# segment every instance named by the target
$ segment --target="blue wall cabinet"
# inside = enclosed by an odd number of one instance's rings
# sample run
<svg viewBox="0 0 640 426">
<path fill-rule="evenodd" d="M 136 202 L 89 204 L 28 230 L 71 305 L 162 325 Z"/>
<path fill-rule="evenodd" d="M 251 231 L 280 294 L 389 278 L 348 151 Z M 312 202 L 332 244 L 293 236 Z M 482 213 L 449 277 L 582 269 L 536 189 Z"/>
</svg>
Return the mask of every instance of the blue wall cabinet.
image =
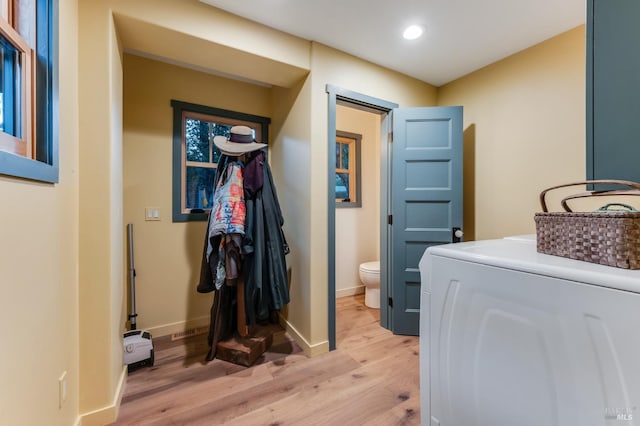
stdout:
<svg viewBox="0 0 640 426">
<path fill-rule="evenodd" d="M 620 179 L 640 181 L 640 48 L 637 43 L 640 39 L 640 0 L 587 0 L 587 100 L 586 134 L 587 138 L 587 179 Z"/>
</svg>

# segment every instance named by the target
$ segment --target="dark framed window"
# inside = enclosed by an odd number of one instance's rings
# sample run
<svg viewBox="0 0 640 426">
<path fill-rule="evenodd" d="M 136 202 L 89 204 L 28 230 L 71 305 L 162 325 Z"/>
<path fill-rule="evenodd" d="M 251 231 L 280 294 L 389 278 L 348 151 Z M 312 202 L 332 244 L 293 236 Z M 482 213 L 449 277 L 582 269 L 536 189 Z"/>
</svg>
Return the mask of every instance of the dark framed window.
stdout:
<svg viewBox="0 0 640 426">
<path fill-rule="evenodd" d="M 57 0 L 0 0 L 0 174 L 35 180 L 56 183 L 59 177 L 58 160 L 58 141 L 57 128 L 54 129 L 57 113 Z"/>
<path fill-rule="evenodd" d="M 206 221 L 213 199 L 214 183 L 217 167 L 221 154 L 212 142 L 215 136 L 229 136 L 229 131 L 233 126 L 240 125 L 248 126 L 253 130 L 255 140 L 267 143 L 270 118 L 195 104 L 172 100 L 173 118 L 173 222 Z"/>
<path fill-rule="evenodd" d="M 361 196 L 361 174 L 360 169 L 361 145 L 362 135 L 338 130 L 336 133 L 336 160 L 335 187 L 336 207 L 361 207 L 362 203 Z"/>
</svg>

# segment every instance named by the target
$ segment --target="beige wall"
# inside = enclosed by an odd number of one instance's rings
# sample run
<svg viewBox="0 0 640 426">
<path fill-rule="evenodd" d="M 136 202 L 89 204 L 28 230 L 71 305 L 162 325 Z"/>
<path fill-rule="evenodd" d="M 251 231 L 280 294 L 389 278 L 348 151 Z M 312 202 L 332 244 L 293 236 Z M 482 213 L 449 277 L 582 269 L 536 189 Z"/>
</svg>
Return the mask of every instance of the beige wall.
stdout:
<svg viewBox="0 0 640 426">
<path fill-rule="evenodd" d="M 335 250 L 336 266 L 336 293 L 337 297 L 345 296 L 365 291 L 359 278 L 359 265 L 364 262 L 379 260 L 380 244 L 380 164 L 381 139 L 380 134 L 381 119 L 379 115 L 373 113 L 338 105 L 336 111 L 336 126 L 337 130 L 358 134 L 362 136 L 361 145 L 361 182 L 362 206 L 355 208 L 336 208 L 335 219 L 336 246 Z"/>
<path fill-rule="evenodd" d="M 166 335 L 197 325 L 208 325 L 213 294 L 198 294 L 195 289 L 199 276 L 206 222 L 172 222 L 172 185 L 173 109 L 170 104 L 171 99 L 219 108 L 270 117 L 270 88 L 263 87 L 215 76 L 127 54 L 124 61 L 124 222 L 134 224 L 134 237 L 136 277 L 136 306 L 138 315 L 137 328 L 150 330 L 154 336 Z M 158 207 L 161 213 L 161 221 L 145 221 L 145 207 Z"/>
<path fill-rule="evenodd" d="M 122 114 L 122 70 L 121 57 L 124 49 L 145 50 L 152 56 L 170 55 L 167 60 L 197 68 L 210 64 L 212 56 L 223 74 L 238 68 L 248 72 L 239 77 L 256 80 L 255 69 L 266 69 L 261 83 L 271 84 L 276 81 L 284 85 L 292 85 L 306 74 L 308 65 L 307 42 L 216 10 L 196 0 L 141 0 L 134 2 L 119 0 L 96 2 L 92 0 L 79 0 L 79 68 L 80 150 L 79 257 L 79 334 L 80 346 L 79 413 L 83 424 L 101 424 L 114 420 L 127 375 L 122 363 L 121 337 L 125 322 L 125 263 L 122 167 Z M 263 46 L 269 57 L 254 54 L 255 46 Z M 185 49 L 191 43 L 198 48 Z"/>
<path fill-rule="evenodd" d="M 251 65 L 251 58 L 270 65 L 262 83 L 283 85 L 272 88 L 263 108 L 273 114 L 270 158 L 286 223 L 284 228 L 293 251 L 287 259 L 292 268 L 292 301 L 282 316 L 309 354 L 327 350 L 327 185 L 327 95 L 324 89 L 327 83 L 406 106 L 462 104 L 465 108 L 467 222 L 471 220 L 472 237 L 485 238 L 532 231 L 539 189 L 556 182 L 583 178 L 584 168 L 584 28 L 578 28 L 438 89 L 315 43 L 308 43 L 212 9 L 195 0 L 76 0 L 60 1 L 60 183 L 53 186 L 0 176 L 0 189 L 4 205 L 20 207 L 0 209 L 0 220 L 7 225 L 0 228 L 0 316 L 7 328 L 1 356 L 3 381 L 12 385 L 0 389 L 0 424 L 103 424 L 114 420 L 125 379 L 120 346 L 125 317 L 125 219 L 139 222 L 146 202 L 159 203 L 166 221 L 171 209 L 157 189 L 150 188 L 138 207 L 125 203 L 135 172 L 129 177 L 129 150 L 162 139 L 168 123 L 159 123 L 161 130 L 134 114 L 123 116 L 123 90 L 130 76 L 122 73 L 122 50 L 138 39 L 135 49 L 147 48 L 157 55 L 191 51 L 167 36 L 183 34 L 226 52 L 238 52 L 238 64 Z M 178 311 L 168 318 L 141 315 L 140 322 L 151 320 L 160 326 L 199 317 L 207 304 L 187 295 L 188 281 L 181 289 L 168 288 L 170 283 L 151 278 L 144 267 L 139 272 L 140 291 L 151 292 L 151 285 L 182 296 Z M 148 242 L 159 235 L 187 251 L 201 235 L 200 228 L 186 224 L 174 234 L 166 231 L 167 221 L 138 225 L 136 235 Z M 190 254 L 182 252 L 176 260 L 183 279 L 190 281 L 193 270 Z M 67 402 L 58 409 L 58 378 L 67 371 Z M 158 152 L 154 160 L 167 161 L 167 152 Z M 166 175 L 149 173 L 166 184 Z M 263 79 L 254 72 L 241 77 Z M 159 39 L 155 46 L 145 30 Z M 145 308 L 141 293 L 138 307 Z M 144 254 L 135 259 L 144 263 Z"/>
<path fill-rule="evenodd" d="M 290 247 L 290 253 L 286 258 L 287 264 L 291 271 L 290 302 L 281 312 L 281 317 L 291 335 L 309 352 L 313 349 L 308 338 L 310 331 L 310 317 L 314 304 L 310 288 L 309 271 L 311 262 L 310 235 L 312 225 L 310 221 L 311 198 L 309 190 L 310 186 L 309 166 L 312 161 L 309 141 L 311 137 L 310 123 L 311 111 L 311 78 L 309 77 L 291 89 L 274 87 L 272 95 L 273 143 L 270 148 L 270 162 L 284 219 L 284 232 Z"/>
<path fill-rule="evenodd" d="M 464 105 L 465 159 L 465 239 L 486 239 L 535 232 L 533 214 L 539 210 L 538 195 L 543 188 L 558 184 L 582 180 L 585 176 L 585 30 L 581 26 L 441 87 L 438 92 L 438 105 Z"/>
<path fill-rule="evenodd" d="M 123 48 L 127 48 L 139 37 L 146 43 L 152 43 L 139 28 L 152 29 L 163 45 L 169 42 L 164 36 L 176 31 L 210 41 L 213 48 L 225 38 L 210 30 L 217 22 L 227 26 L 228 15 L 203 6 L 194 0 L 183 2 L 169 0 L 144 7 L 150 1 L 130 2 L 116 0 L 98 3 L 82 0 L 81 58 L 81 110 L 86 118 L 82 123 L 83 139 L 92 140 L 81 153 L 81 162 L 88 175 L 81 189 L 81 253 L 80 268 L 82 287 L 80 298 L 83 322 L 80 338 L 93 344 L 81 351 L 81 359 L 87 360 L 80 388 L 88 388 L 81 398 L 81 410 L 91 413 L 93 409 L 106 416 L 111 415 L 114 395 L 122 382 L 121 373 L 113 366 L 121 360 L 105 340 L 93 341 L 100 336 L 114 337 L 122 331 L 122 318 L 115 318 L 113 304 L 120 302 L 116 292 L 125 288 L 124 275 L 116 277 L 111 274 L 114 265 L 125 257 L 112 258 L 112 253 L 125 251 L 121 238 L 109 233 L 125 223 L 120 216 L 109 218 L 107 213 L 123 207 L 117 200 L 108 200 L 107 209 L 95 210 L 102 201 L 97 194 L 109 193 L 117 186 L 119 170 L 110 168 L 113 163 L 110 155 L 115 152 L 122 136 L 99 120 L 117 113 L 122 107 L 117 97 L 117 72 L 109 65 L 114 63 L 113 32 L 121 35 Z M 433 87 L 320 45 L 313 45 L 307 56 L 300 54 L 303 44 L 297 39 L 243 21 L 235 28 L 242 33 L 233 38 L 232 49 L 239 52 L 242 61 L 267 39 L 270 46 L 267 51 L 288 52 L 272 54 L 279 67 L 289 62 L 293 75 L 312 62 L 314 75 L 284 87 L 273 87 L 274 135 L 271 160 L 286 223 L 284 228 L 293 251 L 287 260 L 292 269 L 292 302 L 283 313 L 284 322 L 310 354 L 327 350 L 327 289 L 326 285 L 327 199 L 316 194 L 326 193 L 327 162 L 315 160 L 327 157 L 327 97 L 324 85 L 331 83 L 407 106 L 435 104 L 435 91 Z M 145 46 L 155 55 L 172 53 L 170 48 L 136 42 L 135 49 Z M 166 318 L 153 320 L 165 325 L 193 318 Z M 198 25 L 204 12 L 211 21 L 209 26 Z M 110 11 L 116 14 L 119 31 L 113 29 Z M 111 365 L 111 368 L 94 371 L 92 365 Z M 96 364 L 87 364 L 94 356 L 102 361 Z M 198 319 L 198 307 L 191 312 Z M 219 63 L 233 62 L 234 56 Z M 179 37 L 174 43 L 184 47 Z M 202 56 L 201 51 L 195 51 L 194 56 Z M 90 334 L 91 330 L 99 330 L 98 334 Z M 167 19 L 177 15 L 182 19 Z M 84 286 L 84 281 L 96 284 Z M 99 256 L 89 256 L 95 251 Z"/>
<path fill-rule="evenodd" d="M 78 412 L 78 378 L 79 374 L 78 353 L 78 227 L 79 177 L 78 98 L 77 1 L 64 1 L 59 4 L 60 27 L 59 36 L 59 150 L 60 172 L 58 184 L 44 184 L 18 179 L 0 176 L 0 192 L 3 201 L 0 211 L 0 319 L 4 327 L 0 355 L 0 425 L 70 425 L 75 422 Z M 67 399 L 60 409 L 58 403 L 58 379 L 65 371 L 67 380 Z"/>
<path fill-rule="evenodd" d="M 126 373 L 122 360 L 121 339 L 124 323 L 122 312 L 124 266 L 122 204 L 122 159 L 121 155 L 122 133 L 122 87 L 121 56 L 113 21 L 105 5 L 82 0 L 79 4 L 79 46 L 80 60 L 79 64 L 80 146 L 79 262 L 80 388 L 79 411 L 87 415 L 86 424 L 97 424 L 109 420 L 115 413 L 115 402 L 123 389 Z"/>
<path fill-rule="evenodd" d="M 118 25 L 118 30 L 127 49 L 158 57 L 169 59 L 180 64 L 188 64 L 196 69 L 214 69 L 220 73 L 253 81 L 285 87 L 291 87 L 307 74 L 309 66 L 309 42 L 214 8 L 197 0 L 109 0 L 104 2 L 111 5 Z"/>
<path fill-rule="evenodd" d="M 291 248 L 287 261 L 292 270 L 291 302 L 281 314 L 287 328 L 309 356 L 328 351 L 327 225 L 327 194 L 328 156 L 327 111 L 329 103 L 325 85 L 330 84 L 406 106 L 435 105 L 436 91 L 432 86 L 353 57 L 314 42 L 311 49 L 311 73 L 305 80 L 290 88 L 273 88 L 272 100 L 274 140 L 270 150 L 271 164 L 285 221 L 284 229 Z"/>
<path fill-rule="evenodd" d="M 372 64 L 320 44 L 313 42 L 311 54 L 311 126 L 310 155 L 312 159 L 310 170 L 310 219 L 311 227 L 309 239 L 310 249 L 310 267 L 308 274 L 310 296 L 313 303 L 307 320 L 310 324 L 309 342 L 314 350 L 320 352 L 328 349 L 328 290 L 327 286 L 328 278 L 327 268 L 328 262 L 328 199 L 322 194 L 327 194 L 328 154 L 328 111 L 328 97 L 325 86 L 329 84 L 380 99 L 397 103 L 402 107 L 431 106 L 436 104 L 436 89 L 432 86 L 400 74 Z"/>
</svg>

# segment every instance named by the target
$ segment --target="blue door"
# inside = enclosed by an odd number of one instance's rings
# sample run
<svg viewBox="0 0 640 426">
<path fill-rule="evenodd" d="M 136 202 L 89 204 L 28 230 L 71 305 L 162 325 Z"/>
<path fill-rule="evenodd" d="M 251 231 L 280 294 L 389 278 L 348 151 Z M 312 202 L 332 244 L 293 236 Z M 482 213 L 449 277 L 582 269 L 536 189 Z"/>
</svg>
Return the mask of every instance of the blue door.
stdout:
<svg viewBox="0 0 640 426">
<path fill-rule="evenodd" d="M 388 277 L 389 283 L 390 328 L 395 334 L 418 335 L 420 307 L 420 273 L 418 264 L 424 252 L 429 246 L 454 242 L 456 229 L 461 229 L 463 220 L 463 156 L 462 107 L 428 107 L 422 108 L 401 108 L 393 110 L 393 127 L 391 185 L 391 215 L 388 228 L 390 245 Z"/>
</svg>

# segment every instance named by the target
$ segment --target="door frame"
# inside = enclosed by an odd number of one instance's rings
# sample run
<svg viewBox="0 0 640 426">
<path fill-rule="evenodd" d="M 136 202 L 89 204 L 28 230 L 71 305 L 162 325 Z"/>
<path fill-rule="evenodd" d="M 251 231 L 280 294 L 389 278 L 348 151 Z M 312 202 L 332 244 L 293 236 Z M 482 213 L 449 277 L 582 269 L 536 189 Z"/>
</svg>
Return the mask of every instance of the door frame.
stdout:
<svg viewBox="0 0 640 426">
<path fill-rule="evenodd" d="M 335 193 L 335 182 L 336 108 L 338 104 L 382 115 L 380 148 L 381 150 L 380 167 L 380 284 L 381 302 L 387 300 L 389 292 L 390 250 L 387 220 L 382 219 L 388 215 L 390 199 L 390 137 L 392 126 L 392 110 L 399 107 L 398 104 L 327 84 L 326 89 L 328 96 L 328 327 L 329 351 L 336 350 L 336 277 L 335 246 L 336 242 L 335 227 L 335 214 L 336 210 Z M 391 309 L 388 303 L 381 303 L 380 316 L 381 327 L 390 328 Z"/>
</svg>

